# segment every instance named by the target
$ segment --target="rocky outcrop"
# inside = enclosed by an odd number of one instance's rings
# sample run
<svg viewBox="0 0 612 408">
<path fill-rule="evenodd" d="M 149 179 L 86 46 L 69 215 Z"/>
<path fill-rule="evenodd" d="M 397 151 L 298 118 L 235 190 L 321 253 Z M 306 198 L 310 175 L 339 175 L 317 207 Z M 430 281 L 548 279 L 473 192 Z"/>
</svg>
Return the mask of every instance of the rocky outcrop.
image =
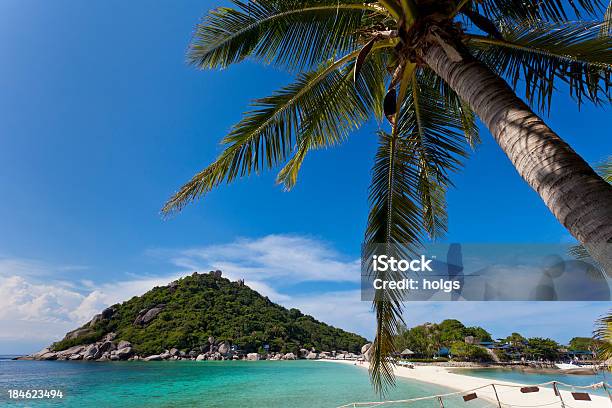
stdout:
<svg viewBox="0 0 612 408">
<path fill-rule="evenodd" d="M 313 360 L 318 358 L 318 354 L 313 352 L 310 352 L 306 357 L 306 359 Z"/>
<path fill-rule="evenodd" d="M 159 304 L 149 309 L 144 309 L 140 311 L 133 323 L 136 326 L 145 326 L 161 313 L 165 307 L 165 304 Z"/>
<path fill-rule="evenodd" d="M 186 360 L 203 361 L 212 360 L 236 360 L 242 358 L 251 361 L 263 360 L 267 359 L 272 361 L 289 360 L 295 360 L 299 358 L 304 358 L 309 360 L 322 359 L 354 360 L 361 356 L 346 351 L 332 352 L 301 349 L 299 356 L 291 352 L 286 353 L 272 352 L 268 354 L 249 353 L 245 355 L 239 354 L 233 350 L 230 343 L 226 341 L 217 342 L 214 338 L 210 337 L 207 343 L 200 348 L 205 352 L 194 350 L 180 350 L 175 347 L 157 354 L 146 356 L 139 356 L 130 342 L 125 340 L 115 340 L 115 333 L 108 333 L 100 341 L 87 345 L 77 345 L 61 351 L 54 351 L 49 348 L 45 348 L 36 353 L 22 358 L 34 360 L 105 361 L 128 361 L 140 360 L 145 361 Z M 362 355 L 367 359 L 372 350 L 371 346 L 368 344 L 361 348 L 366 352 Z"/>
<path fill-rule="evenodd" d="M 296 357 L 293 352 L 292 354 L 290 351 L 290 353 L 286 353 L 282 358 L 284 360 L 296 360 Z"/>
</svg>

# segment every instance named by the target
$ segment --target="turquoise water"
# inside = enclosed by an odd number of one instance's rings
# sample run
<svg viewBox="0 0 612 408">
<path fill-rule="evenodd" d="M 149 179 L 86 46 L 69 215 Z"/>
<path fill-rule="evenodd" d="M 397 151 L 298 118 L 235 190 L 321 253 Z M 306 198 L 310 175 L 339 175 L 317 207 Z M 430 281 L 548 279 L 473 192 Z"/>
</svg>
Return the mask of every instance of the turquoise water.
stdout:
<svg viewBox="0 0 612 408">
<path fill-rule="evenodd" d="M 0 361 L 0 406 L 61 407 L 261 407 L 271 408 L 278 407 L 300 408 L 305 407 L 335 407 L 349 402 L 378 400 L 370 385 L 366 369 L 352 365 L 318 361 L 193 362 L 189 361 L 161 362 L 108 362 L 104 363 L 55 361 Z M 397 387 L 385 399 L 402 399 L 442 393 L 448 391 L 438 386 L 398 379 Z M 16 402 L 8 399 L 8 389 L 60 389 L 64 395 L 63 400 L 32 400 Z M 410 405 L 416 407 L 439 407 L 437 400 Z M 449 401 L 448 406 L 460 406 L 456 401 Z M 477 408 L 477 403 L 469 408 Z"/>
</svg>

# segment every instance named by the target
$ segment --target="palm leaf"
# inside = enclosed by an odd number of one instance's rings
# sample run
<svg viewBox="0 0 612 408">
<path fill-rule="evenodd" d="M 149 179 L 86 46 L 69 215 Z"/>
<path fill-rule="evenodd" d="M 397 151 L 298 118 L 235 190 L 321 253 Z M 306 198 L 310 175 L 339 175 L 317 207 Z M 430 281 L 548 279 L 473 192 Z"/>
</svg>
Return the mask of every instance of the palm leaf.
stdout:
<svg viewBox="0 0 612 408">
<path fill-rule="evenodd" d="M 283 88 L 272 96 L 254 101 L 253 107 L 222 141 L 226 148 L 216 161 L 195 176 L 168 201 L 162 210 L 166 214 L 180 209 L 193 200 L 205 194 L 224 181 L 229 182 L 262 170 L 274 167 L 285 161 L 294 148 L 295 144 L 308 135 L 312 139 L 307 143 L 308 148 L 335 145 L 344 139 L 350 130 L 355 129 L 368 118 L 371 112 L 377 110 L 376 88 L 369 88 L 376 83 L 375 73 L 380 74 L 380 68 L 374 68 L 373 64 L 381 64 L 381 58 L 371 58 L 360 77 L 355 87 L 350 74 L 353 67 L 349 62 L 357 57 L 358 50 L 338 60 L 321 65 L 317 70 L 299 75 L 295 83 Z M 293 184 L 295 172 L 287 170 L 282 173 L 279 181 Z M 306 144 L 302 143 L 295 160 L 290 163 L 294 166 L 302 163 L 298 156 L 303 156 Z M 379 43 L 378 48 L 390 47 L 390 43 Z"/>
<path fill-rule="evenodd" d="M 612 358 L 612 311 L 607 314 L 601 317 L 597 320 L 594 332 L 593 331 L 594 338 L 600 341 L 598 353 L 600 359 L 605 360 Z"/>
<path fill-rule="evenodd" d="M 379 132 L 379 147 L 375 158 L 370 189 L 370 212 L 366 234 L 365 259 L 369 259 L 372 251 L 380 248 L 379 244 L 386 244 L 387 252 L 399 252 L 403 255 L 415 254 L 426 239 L 440 237 L 446 232 L 446 190 L 451 184 L 449 175 L 460 167 L 462 158 L 466 156 L 470 138 L 464 135 L 465 112 L 461 111 L 452 97 L 444 97 L 440 92 L 440 79 L 428 70 L 411 70 L 402 83 L 400 93 L 403 97 L 393 133 Z M 394 338 L 402 324 L 402 300 L 400 291 L 387 291 L 379 290 L 375 292 L 373 305 L 377 321 L 377 331 L 373 344 L 372 361 L 370 371 L 373 384 L 378 391 L 384 391 L 394 382 L 393 365 L 389 358 L 395 350 Z M 386 280 L 402 279 L 401 272 L 378 271 L 374 277 Z M 476 125 L 470 122 L 468 133 L 472 133 Z"/>
<path fill-rule="evenodd" d="M 610 101 L 610 75 L 612 71 L 612 38 L 600 36 L 601 24 L 595 23 L 569 23 L 557 24 L 540 22 L 536 24 L 524 22 L 520 24 L 502 24 L 501 29 L 504 39 L 500 40 L 476 35 L 468 35 L 468 45 L 475 56 L 500 75 L 506 78 L 515 88 L 521 79 L 525 81 L 525 97 L 531 103 L 537 104 L 541 110 L 550 109 L 552 97 L 560 82 L 569 88 L 570 93 L 580 105 L 585 99 L 597 104 Z"/>
<path fill-rule="evenodd" d="M 339 73 L 344 76 L 343 80 L 336 82 L 337 87 L 327 89 L 327 94 L 321 96 L 322 103 L 317 106 L 312 106 L 308 113 L 305 117 L 297 138 L 297 146 L 293 156 L 280 171 L 277 178 L 277 183 L 282 184 L 287 192 L 294 187 L 301 166 L 308 152 L 312 150 L 333 146 L 342 141 L 358 124 L 353 125 L 345 119 L 354 116 L 359 123 L 364 121 L 372 111 L 378 115 L 382 109 L 381 104 L 385 90 L 385 79 L 386 53 L 380 48 L 374 50 L 367 60 L 361 61 L 360 75 L 354 76 L 356 62 L 345 66 Z M 329 135 L 341 135 L 330 140 Z M 384 43 L 377 46 L 384 47 Z"/>
<path fill-rule="evenodd" d="M 219 8 L 211 11 L 198 26 L 191 45 L 188 57 L 190 63 L 201 68 L 224 68 L 249 56 L 261 61 L 297 69 L 312 67 L 337 56 L 353 51 L 357 45 L 359 30 L 363 28 L 366 17 L 371 18 L 373 23 L 386 17 L 376 9 L 356 0 L 331 1 L 319 0 L 252 0 L 246 3 L 237 0 L 233 0 L 236 8 Z"/>
</svg>

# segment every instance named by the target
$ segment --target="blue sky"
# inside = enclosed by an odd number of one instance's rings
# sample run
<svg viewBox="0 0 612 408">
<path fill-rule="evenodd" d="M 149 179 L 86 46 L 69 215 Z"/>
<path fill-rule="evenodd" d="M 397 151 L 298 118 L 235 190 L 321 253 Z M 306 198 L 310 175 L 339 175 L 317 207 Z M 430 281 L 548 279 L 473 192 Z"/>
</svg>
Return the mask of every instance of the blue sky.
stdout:
<svg viewBox="0 0 612 408">
<path fill-rule="evenodd" d="M 295 190 L 288 194 L 274 184 L 274 172 L 222 187 L 171 220 L 161 220 L 159 209 L 172 192 L 219 153 L 218 141 L 239 118 L 252 98 L 265 96 L 291 79 L 278 69 L 246 62 L 223 71 L 197 71 L 185 64 L 185 51 L 197 20 L 216 2 L 76 1 L 6 0 L 0 3 L 0 210 L 0 353 L 25 352 L 43 345 L 86 319 L 103 304 L 146 291 L 151 285 L 194 270 L 226 265 L 232 278 L 243 277 L 282 304 L 299 307 L 321 319 L 371 336 L 373 321 L 366 304 L 358 301 L 357 284 L 344 276 L 358 258 L 367 212 L 367 188 L 376 139 L 374 122 L 355 133 L 341 148 L 317 152 L 307 158 Z M 483 143 L 455 179 L 456 188 L 449 193 L 449 242 L 566 242 L 572 239 L 524 182 L 486 131 L 482 132 Z M 592 320 L 611 306 L 607 303 L 563 304 L 513 304 L 488 305 L 409 304 L 409 323 L 453 317 L 484 325 L 500 336 L 516 329 L 516 317 L 527 316 L 524 331 L 531 335 L 552 336 L 566 342 L 568 334 L 589 335 Z M 580 113 L 570 100 L 561 96 L 554 105 L 549 122 L 588 162 L 597 163 L 612 152 L 606 111 L 585 106 Z M 326 277 L 299 270 L 305 278 L 295 279 L 284 271 L 265 273 L 266 268 L 274 269 L 274 253 L 292 248 L 319 249 L 327 262 L 311 266 L 330 272 Z M 246 248 L 257 247 L 247 267 L 236 267 Z M 551 325 L 551 316 L 567 319 Z M 224 256 L 210 253 L 223 250 Z"/>
</svg>

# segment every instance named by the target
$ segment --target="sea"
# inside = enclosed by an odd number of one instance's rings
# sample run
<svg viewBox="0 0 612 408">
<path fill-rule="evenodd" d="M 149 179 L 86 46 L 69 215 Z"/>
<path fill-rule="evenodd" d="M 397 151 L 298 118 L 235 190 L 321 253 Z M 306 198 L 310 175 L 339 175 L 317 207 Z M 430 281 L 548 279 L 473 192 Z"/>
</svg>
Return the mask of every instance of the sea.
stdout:
<svg viewBox="0 0 612 408">
<path fill-rule="evenodd" d="M 446 393 L 452 391 L 439 386 L 398 378 L 395 386 L 383 398 L 373 391 L 366 368 L 360 366 L 321 361 L 178 361 L 143 362 L 15 361 L 6 356 L 0 357 L 0 407 L 77 407 L 81 408 L 128 407 L 286 407 L 290 408 L 335 407 L 354 402 L 406 399 Z M 48 398 L 9 398 L 18 391 L 41 390 Z M 443 399 L 445 408 L 466 407 L 459 395 Z M 428 400 L 409 404 L 419 408 L 440 408 L 439 400 Z M 482 408 L 487 406 L 486 401 L 470 401 L 470 408 Z M 61 392 L 62 397 L 50 398 L 53 390 Z"/>
</svg>

